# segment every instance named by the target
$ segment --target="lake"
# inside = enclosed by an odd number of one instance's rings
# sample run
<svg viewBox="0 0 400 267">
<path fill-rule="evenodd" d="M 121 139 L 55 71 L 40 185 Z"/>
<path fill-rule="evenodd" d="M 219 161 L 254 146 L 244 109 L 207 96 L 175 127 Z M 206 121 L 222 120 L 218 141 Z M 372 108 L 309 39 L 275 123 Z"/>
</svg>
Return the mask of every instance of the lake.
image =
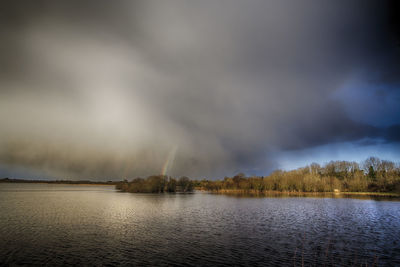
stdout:
<svg viewBox="0 0 400 267">
<path fill-rule="evenodd" d="M 241 265 L 245 266 L 308 265 L 367 265 L 391 266 L 400 265 L 400 201 L 380 201 L 369 199 L 329 198 L 245 198 L 196 192 L 192 194 L 134 194 L 117 192 L 112 186 L 39 184 L 14 184 L 2 183 L 0 189 L 0 265 L 22 265 L 26 264 L 41 265 L 171 265 L 180 266 Z"/>
</svg>

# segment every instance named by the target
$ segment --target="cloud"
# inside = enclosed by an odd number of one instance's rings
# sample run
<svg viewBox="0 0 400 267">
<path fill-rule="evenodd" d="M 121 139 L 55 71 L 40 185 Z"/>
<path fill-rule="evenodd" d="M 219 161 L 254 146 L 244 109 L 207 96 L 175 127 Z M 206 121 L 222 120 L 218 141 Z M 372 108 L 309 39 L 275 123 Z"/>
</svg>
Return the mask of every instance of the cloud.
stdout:
<svg viewBox="0 0 400 267">
<path fill-rule="evenodd" d="M 383 126 L 372 124 L 361 115 L 351 116 L 356 112 L 342 95 L 334 97 L 335 93 L 357 77 L 368 83 L 391 85 L 395 91 L 398 48 L 394 45 L 393 28 L 387 22 L 387 6 L 377 1 L 348 2 L 306 1 L 297 3 L 292 1 L 204 1 L 193 3 L 177 1 L 116 1 L 111 4 L 106 1 L 36 1 L 25 5 L 12 2 L 4 4 L 7 15 L 1 18 L 2 46 L 0 56 L 5 70 L 0 76 L 0 163 L 11 168 L 23 167 L 59 177 L 108 179 L 152 174 L 160 172 L 171 151 L 176 148 L 176 157 L 170 169 L 170 175 L 187 175 L 197 178 L 230 175 L 238 171 L 263 173 L 279 165 L 274 152 L 305 149 L 336 142 L 355 141 L 365 138 L 387 138 L 388 142 L 397 140 L 391 130 L 386 134 Z M 358 88 L 348 88 L 356 97 L 364 91 Z M 384 114 L 395 117 L 393 109 Z"/>
</svg>

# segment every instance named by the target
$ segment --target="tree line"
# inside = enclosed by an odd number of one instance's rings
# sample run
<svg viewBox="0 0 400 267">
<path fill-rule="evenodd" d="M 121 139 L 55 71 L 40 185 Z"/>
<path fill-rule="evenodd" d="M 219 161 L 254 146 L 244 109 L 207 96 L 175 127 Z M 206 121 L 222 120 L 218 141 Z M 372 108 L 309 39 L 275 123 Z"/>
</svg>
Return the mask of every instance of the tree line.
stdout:
<svg viewBox="0 0 400 267">
<path fill-rule="evenodd" d="M 146 178 L 136 178 L 129 182 L 127 180 L 117 183 L 116 189 L 126 192 L 137 193 L 158 193 L 171 192 L 169 193 L 178 192 L 193 192 L 195 183 L 185 176 L 181 177 L 178 179 L 164 175 L 153 175 Z"/>
<path fill-rule="evenodd" d="M 337 191 L 350 192 L 383 192 L 400 193 L 400 165 L 388 160 L 382 160 L 376 157 L 370 157 L 361 163 L 346 161 L 332 161 L 322 165 L 315 163 L 291 171 L 277 170 L 266 176 L 250 176 L 240 173 L 232 177 L 226 177 L 221 180 L 191 180 L 185 176 L 178 179 L 164 175 L 153 175 L 146 178 L 136 178 L 129 182 L 126 180 L 117 183 L 116 188 L 122 191 L 136 193 L 190 192 L 196 189 L 211 191 L 236 190 L 258 192 L 274 191 L 281 192 L 333 192 Z"/>
<path fill-rule="evenodd" d="M 374 157 L 370 157 L 361 163 L 345 161 L 332 161 L 322 166 L 314 162 L 308 166 L 289 171 L 277 170 L 272 173 L 268 176 L 255 176 L 247 177 L 243 174 L 238 174 L 232 177 L 226 177 L 222 180 L 213 181 L 207 180 L 197 181 L 195 185 L 204 190 L 214 191 L 225 190 L 266 191 L 295 192 L 333 192 L 337 190 L 347 192 L 393 192 L 400 193 L 400 165 L 390 161 L 384 160 Z"/>
</svg>

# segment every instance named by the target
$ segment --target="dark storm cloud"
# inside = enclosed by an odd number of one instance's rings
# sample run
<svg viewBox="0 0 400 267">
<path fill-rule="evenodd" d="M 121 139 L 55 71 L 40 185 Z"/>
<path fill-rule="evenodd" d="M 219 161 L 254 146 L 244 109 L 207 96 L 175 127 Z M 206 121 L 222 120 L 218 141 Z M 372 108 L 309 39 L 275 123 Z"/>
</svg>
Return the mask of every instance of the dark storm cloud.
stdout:
<svg viewBox="0 0 400 267">
<path fill-rule="evenodd" d="M 0 22 L 1 35 L 0 112 L 0 163 L 11 168 L 28 167 L 54 176 L 114 178 L 159 173 L 172 151 L 176 151 L 169 174 L 214 177 L 241 171 L 256 173 L 272 169 L 277 165 L 274 152 L 304 149 L 325 144 L 360 140 L 366 138 L 384 139 L 388 142 L 398 141 L 397 126 L 370 124 L 359 112 L 368 108 L 368 104 L 357 101 L 364 91 L 360 81 L 380 88 L 381 93 L 398 96 L 399 69 L 398 20 L 394 2 L 376 1 L 316 1 L 309 1 L 100 1 L 13 1 L 2 3 Z M 391 100 L 390 109 L 376 112 L 391 116 L 397 124 L 395 101 Z M 344 89 L 350 80 L 359 88 Z M 342 88 L 341 94 L 333 95 Z"/>
<path fill-rule="evenodd" d="M 393 125 L 387 128 L 385 132 L 384 138 L 389 142 L 400 142 L 400 126 L 398 123 L 397 125 Z"/>
</svg>

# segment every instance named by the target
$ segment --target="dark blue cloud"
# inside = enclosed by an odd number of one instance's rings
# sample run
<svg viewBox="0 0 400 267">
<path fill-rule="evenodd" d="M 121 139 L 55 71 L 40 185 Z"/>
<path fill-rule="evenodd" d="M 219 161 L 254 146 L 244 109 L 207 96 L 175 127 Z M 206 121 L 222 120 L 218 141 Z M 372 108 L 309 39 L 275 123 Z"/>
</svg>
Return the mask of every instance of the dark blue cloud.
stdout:
<svg viewBox="0 0 400 267">
<path fill-rule="evenodd" d="M 261 174 L 280 166 L 283 159 L 279 155 L 287 153 L 297 155 L 310 151 L 318 158 L 319 149 L 329 156 L 330 147 L 340 147 L 356 157 L 381 147 L 380 154 L 396 158 L 395 148 L 399 141 L 400 109 L 400 50 L 398 1 L 275 1 L 200 1 L 191 3 L 176 1 L 89 1 L 5 1 L 0 16 L 1 43 L 0 58 L 3 70 L 0 74 L 0 162 L 4 174 L 19 174 L 18 168 L 46 175 L 78 178 L 97 177 L 105 179 L 158 173 L 173 150 L 177 152 L 169 172 L 173 175 L 189 175 L 197 178 L 230 175 L 239 171 Z"/>
</svg>

